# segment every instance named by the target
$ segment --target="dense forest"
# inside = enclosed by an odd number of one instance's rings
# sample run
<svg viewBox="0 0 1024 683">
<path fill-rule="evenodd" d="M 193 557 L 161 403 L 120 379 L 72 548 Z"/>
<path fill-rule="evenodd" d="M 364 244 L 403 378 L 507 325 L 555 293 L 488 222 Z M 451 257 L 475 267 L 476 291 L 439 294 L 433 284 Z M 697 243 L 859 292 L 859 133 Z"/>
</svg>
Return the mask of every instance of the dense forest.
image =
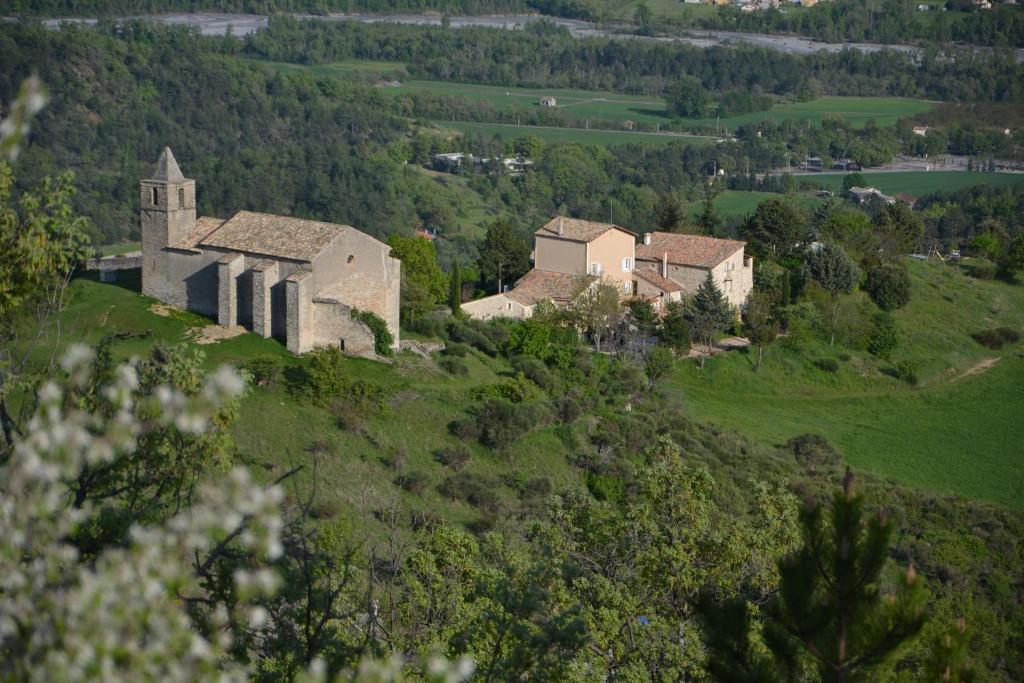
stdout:
<svg viewBox="0 0 1024 683">
<path fill-rule="evenodd" d="M 452 31 L 436 27 L 357 24 L 353 22 L 303 22 L 287 17 L 274 17 L 267 28 L 246 40 L 245 54 L 266 59 L 307 64 L 316 64 L 355 58 L 402 62 L 414 77 L 504 85 L 557 87 L 661 95 L 682 75 L 694 76 L 711 91 L 741 90 L 778 94 L 887 95 L 945 100 L 992 101 L 1019 101 L 1024 95 L 1024 68 L 1009 55 L 927 50 L 919 57 L 896 51 L 822 53 L 791 55 L 768 49 L 743 46 L 703 48 L 655 42 L 573 38 L 566 30 L 540 23 L 520 31 L 468 28 Z"/>
<path fill-rule="evenodd" d="M 374 12 L 378 13 L 405 12 L 413 13 L 427 10 L 452 14 L 469 14 L 525 12 L 533 8 L 530 0 L 430 0 L 426 2 L 415 0 L 12 0 L 4 5 L 3 13 L 43 16 L 118 16 L 172 12 L 217 12 L 267 14 L 282 12 L 310 13 L 315 14 L 360 12 Z"/>
</svg>

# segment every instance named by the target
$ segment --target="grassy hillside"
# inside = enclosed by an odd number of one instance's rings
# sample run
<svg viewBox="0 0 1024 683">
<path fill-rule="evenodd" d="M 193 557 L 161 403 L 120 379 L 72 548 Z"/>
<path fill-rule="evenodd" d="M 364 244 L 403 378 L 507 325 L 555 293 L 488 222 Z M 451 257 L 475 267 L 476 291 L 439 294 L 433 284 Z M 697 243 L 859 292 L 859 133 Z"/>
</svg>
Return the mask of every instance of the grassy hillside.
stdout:
<svg viewBox="0 0 1024 683">
<path fill-rule="evenodd" d="M 544 537 L 526 534 L 555 502 L 545 492 L 584 491 L 587 483 L 574 434 L 595 439 L 605 456 L 621 447 L 628 463 L 643 460 L 636 440 L 668 433 L 681 447 L 687 467 L 706 465 L 714 479 L 709 495 L 716 505 L 733 505 L 711 531 L 715 549 L 742 521 L 758 481 L 776 482 L 802 495 L 832 490 L 834 469 L 804 470 L 789 451 L 771 446 L 811 427 L 842 445 L 857 468 L 871 508 L 882 505 L 900 527 L 892 554 L 903 564 L 910 560 L 929 581 L 935 635 L 962 613 L 982 636 L 971 642 L 972 659 L 984 670 L 980 680 L 1018 680 L 1015 650 L 1020 621 L 1013 587 L 1019 585 L 1019 512 L 881 482 L 865 470 L 884 472 L 919 486 L 934 487 L 926 478 L 940 472 L 961 486 L 948 487 L 974 494 L 980 469 L 994 486 L 976 495 L 1021 507 L 1011 487 L 1020 481 L 1019 426 L 1010 423 L 1024 360 L 1007 351 L 987 374 L 961 380 L 955 394 L 943 394 L 941 364 L 971 363 L 979 355 L 960 334 L 989 315 L 1001 322 L 1021 322 L 1020 292 L 1000 290 L 995 282 L 970 284 L 960 274 L 917 263 L 914 284 L 926 290 L 902 319 L 927 329 L 908 348 L 908 355 L 921 356 L 916 344 L 933 343 L 932 334 L 946 339 L 935 347 L 942 363 L 922 370 L 926 385 L 920 390 L 904 389 L 886 378 L 846 373 L 825 381 L 774 346 L 763 373 L 751 373 L 747 357 L 738 354 L 711 360 L 703 374 L 680 362 L 656 412 L 641 399 L 625 411 L 618 402 L 600 417 L 580 416 L 573 425 L 538 428 L 502 453 L 462 440 L 472 454 L 459 476 L 478 482 L 477 500 L 454 500 L 437 489 L 454 471 L 436 461 L 434 450 L 460 442 L 445 427 L 472 406 L 471 388 L 503 378 L 510 370 L 504 360 L 469 351 L 467 375 L 452 376 L 433 361 L 403 354 L 391 364 L 355 359 L 343 360 L 343 371 L 350 380 L 366 379 L 388 391 L 387 410 L 375 416 L 321 408 L 300 400 L 286 388 L 291 375 L 308 360 L 291 356 L 277 343 L 247 333 L 203 347 L 207 366 L 273 356 L 288 368 L 276 385 L 249 389 L 233 429 L 239 458 L 264 480 L 274 479 L 298 464 L 305 468 L 284 485 L 290 497 L 305 497 L 314 483 L 317 497 L 310 515 L 332 538 L 350 539 L 373 558 L 422 549 L 423 531 L 443 521 L 478 532 L 494 530 L 493 538 L 511 551 L 522 543 L 544 556 Z M 121 340 L 113 346 L 118 358 L 144 354 L 155 341 L 194 343 L 196 331 L 211 329 L 208 320 L 182 312 L 170 312 L 137 293 L 138 273 L 117 284 L 102 284 L 87 276 L 73 281 L 62 341 L 97 341 L 103 333 L 153 331 L 151 336 Z M 864 463 L 849 433 L 886 447 L 892 461 L 913 461 L 906 473 Z M 596 517 L 598 548 L 612 547 L 604 528 L 617 529 L 619 509 L 610 505 L 608 517 Z M 748 415 L 743 426 L 757 441 L 722 430 L 726 410 Z M 982 300 L 996 301 L 1003 295 L 1006 310 L 962 313 Z M 943 335 L 934 315 L 962 317 Z M 716 422 L 711 428 L 680 417 L 678 409 Z M 775 391 L 787 413 L 762 410 Z M 982 431 L 969 458 L 961 458 L 958 449 Z M 945 438 L 932 438 L 924 452 L 915 449 L 915 442 L 934 431 Z M 933 639 L 932 632 L 911 654 L 921 657 Z M 809 425 L 788 410 L 807 411 Z M 872 408 L 855 405 L 856 393 Z M 616 548 L 629 549 L 613 536 Z M 622 520 L 628 533 L 635 523 Z M 966 410 L 956 402 L 973 401 Z M 623 608 L 601 604 L 605 611 Z"/>
<path fill-rule="evenodd" d="M 472 403 L 468 389 L 511 374 L 507 364 L 474 351 L 467 358 L 470 374 L 459 377 L 442 370 L 434 363 L 406 353 L 390 364 L 354 358 L 345 359 L 345 370 L 352 379 L 365 379 L 384 387 L 390 395 L 388 410 L 377 416 L 353 419 L 296 399 L 287 388 L 287 376 L 271 387 L 252 390 L 244 399 L 234 433 L 239 452 L 256 471 L 271 479 L 294 466 L 312 464 L 311 449 L 322 451 L 317 474 L 325 506 L 342 513 L 365 513 L 393 496 L 403 496 L 412 509 L 441 515 L 455 523 L 467 524 L 478 518 L 479 512 L 465 503 L 448 501 L 437 492 L 437 485 L 452 472 L 435 460 L 436 450 L 459 441 L 445 428 L 450 421 L 463 416 Z M 280 343 L 247 333 L 211 344 L 196 345 L 197 331 L 212 324 L 208 319 L 178 310 L 169 313 L 138 293 L 139 273 L 135 271 L 115 284 L 101 284 L 92 275 L 76 279 L 71 288 L 71 301 L 63 317 L 62 344 L 77 341 L 96 344 L 106 333 L 152 333 L 116 343 L 115 352 L 120 359 L 143 354 L 155 341 L 192 344 L 206 353 L 206 365 L 211 368 L 223 363 L 241 365 L 256 357 L 272 357 L 291 364 L 296 360 Z M 562 443 L 554 434 L 555 426 L 531 432 L 500 456 L 477 444 L 470 445 L 474 455 L 463 471 L 494 482 L 493 495 L 498 499 L 516 497 L 516 484 L 546 476 L 558 490 L 582 486 L 579 472 L 568 465 Z M 407 493 L 392 483 L 399 473 L 421 473 L 429 484 L 418 494 Z M 308 466 L 299 481 L 312 475 Z"/>
<path fill-rule="evenodd" d="M 914 301 L 895 315 L 905 339 L 892 360 L 910 362 L 922 380 L 916 388 L 880 373 L 883 366 L 865 353 L 823 346 L 797 352 L 780 343 L 769 348 L 762 370 L 752 372 L 753 356 L 737 352 L 711 360 L 702 372 L 686 361 L 678 363 L 670 385 L 693 416 L 740 432 L 769 448 L 807 431 L 820 433 L 839 446 L 850 464 L 906 483 L 1024 508 L 1024 473 L 1020 443 L 1024 443 L 1024 420 L 1018 419 L 1024 399 L 1024 361 L 1019 344 L 996 352 L 978 345 L 968 335 L 1000 324 L 1024 329 L 1024 286 L 971 279 L 952 266 L 912 261 Z M 283 385 L 253 391 L 245 401 L 235 435 L 241 452 L 270 473 L 309 459 L 309 448 L 317 442 L 331 455 L 320 465 L 338 503 L 359 506 L 370 490 L 411 497 L 388 483 L 400 472 L 418 472 L 431 484 L 421 496 L 412 497 L 417 507 L 436 510 L 462 523 L 473 517 L 461 504 L 445 505 L 435 488 L 448 471 L 433 459 L 438 448 L 455 443 L 445 426 L 472 406 L 469 388 L 510 374 L 504 361 L 471 352 L 468 375 L 458 377 L 443 371 L 432 361 L 405 354 L 392 365 L 357 359 L 345 361 L 352 377 L 367 379 L 388 388 L 390 408 L 382 415 L 352 419 L 297 401 Z M 133 291 L 137 281 L 109 286 L 88 278 L 77 279 L 64 321 L 65 340 L 97 341 L 103 333 L 152 330 L 153 337 L 119 343 L 120 354 L 140 354 L 153 340 L 188 341 L 210 321 L 184 312 L 161 317 L 149 309 L 152 302 Z M 544 427 L 519 440 L 501 457 L 476 444 L 468 470 L 499 482 L 513 471 L 520 480 L 546 476 L 559 486 L 580 486 L 578 471 L 570 467 L 556 427 Z M 225 362 L 242 363 L 256 356 L 268 355 L 294 362 L 279 343 L 246 334 L 203 347 L 210 365 Z M 812 364 L 821 358 L 840 358 L 840 371 L 829 375 Z M 496 495 L 514 495 L 505 484 L 496 484 Z"/>
<path fill-rule="evenodd" d="M 1019 344 L 995 352 L 976 343 L 969 334 L 1001 325 L 1024 329 L 1024 286 L 971 279 L 954 267 L 934 262 L 912 261 L 913 297 L 910 305 L 894 314 L 904 338 L 892 361 L 908 361 L 922 378 L 914 388 L 880 373 L 866 354 L 850 353 L 823 345 L 797 353 L 779 343 L 767 349 L 763 368 L 752 372 L 753 356 L 737 353 L 713 359 L 703 371 L 681 365 L 673 379 L 693 415 L 738 430 L 766 444 L 778 444 L 804 431 L 822 434 L 840 447 L 851 465 L 939 491 L 950 491 L 1019 507 L 1024 506 L 1024 419 L 1024 355 Z M 841 366 L 836 374 L 825 373 L 812 363 L 819 358 L 838 358 Z"/>
</svg>

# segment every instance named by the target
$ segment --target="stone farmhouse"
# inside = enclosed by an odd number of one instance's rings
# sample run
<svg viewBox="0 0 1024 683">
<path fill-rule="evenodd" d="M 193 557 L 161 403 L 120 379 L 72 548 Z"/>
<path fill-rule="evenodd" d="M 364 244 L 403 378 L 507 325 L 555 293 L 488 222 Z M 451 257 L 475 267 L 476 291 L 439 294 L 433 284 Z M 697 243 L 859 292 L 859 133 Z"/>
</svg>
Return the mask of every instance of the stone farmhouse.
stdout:
<svg viewBox="0 0 1024 683">
<path fill-rule="evenodd" d="M 196 217 L 195 181 L 184 177 L 169 148 L 163 149 L 151 178 L 141 180 L 142 293 L 171 305 L 215 318 L 223 326 L 242 325 L 263 336 L 279 339 L 294 353 L 302 353 L 319 346 L 338 346 L 348 354 L 373 355 L 374 336 L 365 324 L 352 318 L 353 309 L 373 312 L 387 323 L 397 348 L 399 337 L 400 260 L 391 257 L 389 246 L 350 226 L 239 210 L 231 218 Z"/>
<path fill-rule="evenodd" d="M 547 300 L 563 308 L 594 283 L 603 282 L 615 285 L 625 298 L 640 297 L 650 300 L 659 311 L 668 301 L 680 301 L 683 297 L 696 291 L 709 272 L 730 303 L 738 308 L 743 306 L 753 288 L 753 259 L 744 253 L 745 242 L 700 236 L 655 232 L 645 234 L 639 245 L 635 233 L 616 225 L 557 216 L 535 232 L 534 267 L 507 291 L 463 304 L 461 309 L 474 318 L 485 319 L 500 317 L 523 319 L 530 317 L 539 302 Z"/>
</svg>

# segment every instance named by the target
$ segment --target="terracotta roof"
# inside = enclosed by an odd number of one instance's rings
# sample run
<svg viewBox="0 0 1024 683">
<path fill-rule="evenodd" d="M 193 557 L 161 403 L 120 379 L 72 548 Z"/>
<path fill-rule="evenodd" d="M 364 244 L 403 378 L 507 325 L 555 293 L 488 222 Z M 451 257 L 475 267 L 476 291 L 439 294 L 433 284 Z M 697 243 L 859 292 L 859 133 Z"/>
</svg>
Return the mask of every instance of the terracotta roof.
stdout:
<svg viewBox="0 0 1024 683">
<path fill-rule="evenodd" d="M 613 224 L 596 222 L 559 216 L 554 218 L 536 231 L 534 235 L 576 241 L 589 242 L 612 229 L 618 229 L 635 237 L 635 233 Z"/>
<path fill-rule="evenodd" d="M 188 236 L 169 246 L 176 249 L 186 249 L 195 250 L 197 245 L 224 223 L 224 219 L 208 217 L 200 217 L 196 221 L 193 231 Z"/>
<path fill-rule="evenodd" d="M 908 204 L 912 204 L 917 202 L 918 198 L 905 192 L 900 192 L 894 195 L 895 199 L 896 199 Z"/>
<path fill-rule="evenodd" d="M 506 297 L 525 305 L 531 305 L 543 300 L 568 301 L 596 279 L 588 276 L 533 269 L 517 281 L 513 289 L 505 293 Z"/>
<path fill-rule="evenodd" d="M 745 242 L 696 235 L 653 232 L 650 235 L 650 244 L 639 243 L 636 248 L 636 259 L 660 260 L 667 251 L 669 263 L 710 269 L 718 265 L 745 246 Z"/>
<path fill-rule="evenodd" d="M 675 282 L 662 276 L 654 270 L 644 268 L 634 269 L 634 275 L 646 281 L 664 292 L 669 292 L 682 291 L 682 286 Z"/>
<path fill-rule="evenodd" d="M 244 211 L 240 211 L 201 241 L 201 246 L 219 248 L 309 262 L 335 239 L 346 231 L 355 229 L 346 226 L 295 218 Z"/>
</svg>

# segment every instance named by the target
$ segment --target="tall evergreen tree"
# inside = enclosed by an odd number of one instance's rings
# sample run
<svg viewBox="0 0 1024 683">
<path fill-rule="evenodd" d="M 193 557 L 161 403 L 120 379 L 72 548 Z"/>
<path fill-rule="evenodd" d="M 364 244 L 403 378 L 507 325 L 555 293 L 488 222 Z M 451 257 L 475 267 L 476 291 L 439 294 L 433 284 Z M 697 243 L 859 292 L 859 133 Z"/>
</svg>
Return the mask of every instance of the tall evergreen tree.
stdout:
<svg viewBox="0 0 1024 683">
<path fill-rule="evenodd" d="M 751 613 L 743 600 L 731 600 L 718 605 L 705 596 L 700 606 L 707 625 L 710 670 L 715 680 L 740 682 L 797 681 L 803 664 L 813 664 L 824 683 L 847 683 L 877 679 L 906 644 L 918 635 L 926 620 L 924 582 L 911 565 L 895 585 L 882 587 L 881 573 L 887 561 L 894 525 L 882 512 L 865 520 L 862 496 L 855 493 L 853 476 L 848 469 L 841 492 L 836 493 L 826 515 L 821 505 L 809 504 L 802 514 L 804 547 L 779 562 L 781 585 L 779 593 L 763 607 L 763 638 L 767 653 L 753 642 Z M 957 658 L 947 654 L 933 659 L 950 663 Z"/>
<path fill-rule="evenodd" d="M 793 252 L 797 244 L 807 238 L 808 226 L 807 218 L 803 210 L 790 199 L 769 199 L 759 203 L 755 211 L 742 226 L 741 233 L 748 243 L 749 251 L 758 257 L 779 260 Z"/>
<path fill-rule="evenodd" d="M 459 263 L 455 261 L 452 272 L 450 276 L 449 303 L 450 311 L 453 316 L 457 316 L 461 313 L 462 290 L 462 275 Z"/>
<path fill-rule="evenodd" d="M 484 281 L 496 283 L 498 292 L 502 291 L 505 283 L 517 279 L 529 270 L 529 261 L 530 249 L 528 244 L 517 235 L 511 223 L 505 219 L 498 219 L 488 228 L 483 241 L 478 248 L 480 276 Z"/>
<path fill-rule="evenodd" d="M 686 217 L 686 205 L 676 192 L 668 192 L 660 195 L 655 206 L 656 220 L 659 229 L 666 232 L 681 232 L 685 229 Z"/>
<path fill-rule="evenodd" d="M 693 333 L 705 348 L 705 353 L 701 357 L 700 364 L 703 369 L 704 359 L 710 352 L 714 335 L 726 329 L 734 321 L 734 311 L 711 276 L 710 271 L 692 299 L 686 307 L 686 319 Z"/>
<path fill-rule="evenodd" d="M 805 260 L 805 265 L 808 275 L 820 284 L 830 296 L 832 305 L 832 324 L 830 344 L 834 344 L 838 317 L 838 305 L 840 296 L 853 290 L 859 277 L 859 271 L 853 262 L 839 246 L 831 243 L 826 243 L 817 248 L 809 251 Z"/>
<path fill-rule="evenodd" d="M 705 196 L 703 210 L 697 219 L 697 223 L 700 233 L 709 236 L 715 236 L 720 230 L 722 223 L 722 219 L 713 203 L 714 193 L 709 190 Z"/>
<path fill-rule="evenodd" d="M 757 348 L 758 352 L 755 370 L 759 369 L 762 359 L 764 346 L 774 341 L 779 331 L 778 323 L 771 317 L 771 310 L 770 303 L 764 295 L 756 293 L 749 298 L 744 316 L 743 327 L 744 333 L 752 344 Z"/>
</svg>

